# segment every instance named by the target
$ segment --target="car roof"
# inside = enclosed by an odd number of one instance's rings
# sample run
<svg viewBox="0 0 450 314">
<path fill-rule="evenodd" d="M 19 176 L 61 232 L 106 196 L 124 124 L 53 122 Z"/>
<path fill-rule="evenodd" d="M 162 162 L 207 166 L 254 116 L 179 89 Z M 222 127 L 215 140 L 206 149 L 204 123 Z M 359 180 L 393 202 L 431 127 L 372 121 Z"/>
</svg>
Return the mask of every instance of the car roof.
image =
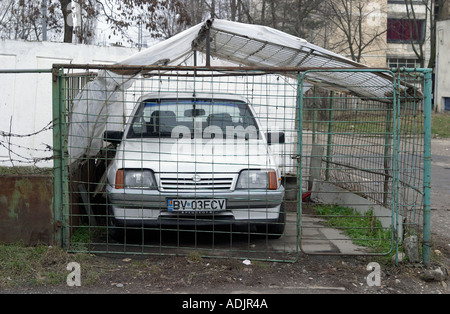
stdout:
<svg viewBox="0 0 450 314">
<path fill-rule="evenodd" d="M 222 93 L 201 93 L 177 92 L 171 93 L 152 93 L 144 94 L 140 99 L 140 101 L 151 99 L 213 99 L 228 100 L 241 101 L 247 103 L 247 99 L 242 96 L 238 95 Z"/>
</svg>

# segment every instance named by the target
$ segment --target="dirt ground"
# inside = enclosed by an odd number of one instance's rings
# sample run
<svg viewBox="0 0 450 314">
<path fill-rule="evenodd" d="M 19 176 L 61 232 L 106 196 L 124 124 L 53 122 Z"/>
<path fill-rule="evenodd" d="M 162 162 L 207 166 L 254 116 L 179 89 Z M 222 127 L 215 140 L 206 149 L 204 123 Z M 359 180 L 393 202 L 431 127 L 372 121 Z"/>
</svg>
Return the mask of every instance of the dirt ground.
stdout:
<svg viewBox="0 0 450 314">
<path fill-rule="evenodd" d="M 250 294 L 450 294 L 450 281 L 448 276 L 443 280 L 425 280 L 423 276 L 427 270 L 439 267 L 450 270 L 450 206 L 449 197 L 450 193 L 446 191 L 448 185 L 450 164 L 450 140 L 433 140 L 433 148 L 432 177 L 433 181 L 432 206 L 432 266 L 426 267 L 422 264 L 401 263 L 397 266 L 374 257 L 366 256 L 355 257 L 308 255 L 300 253 L 295 263 L 249 261 L 248 265 L 239 259 L 203 258 L 195 253 L 183 256 L 104 255 L 90 256 L 80 262 L 81 270 L 81 286 L 70 287 L 65 283 L 48 286 L 36 286 L 24 284 L 23 286 L 0 290 L 4 294 L 16 293 L 23 294 L 104 294 L 225 294 L 235 295 Z M 380 266 L 380 285 L 369 286 L 372 268 L 367 269 L 369 262 L 377 262 Z M 48 267 L 63 267 L 61 263 L 50 261 Z"/>
<path fill-rule="evenodd" d="M 253 261 L 247 266 L 242 260 L 232 259 L 203 258 L 198 255 L 192 254 L 187 256 L 172 257 L 168 256 L 92 256 L 81 262 L 81 286 L 69 287 L 66 283 L 48 286 L 39 286 L 25 285 L 9 289 L 4 289 L 1 293 L 40 294 L 105 294 L 121 294 L 125 293 L 140 294 L 307 294 L 449 294 L 448 278 L 444 281 L 426 281 L 421 278 L 426 268 L 422 265 L 401 264 L 397 266 L 380 263 L 381 273 L 380 286 L 370 286 L 367 277 L 371 272 L 366 266 L 375 258 L 362 257 L 314 256 L 301 254 L 295 263 Z M 440 242 L 436 241 L 432 250 L 440 250 L 439 262 L 433 262 L 432 268 L 445 265 L 449 266 L 450 247 L 447 241 Z M 48 265 L 53 268 L 59 265 Z"/>
</svg>

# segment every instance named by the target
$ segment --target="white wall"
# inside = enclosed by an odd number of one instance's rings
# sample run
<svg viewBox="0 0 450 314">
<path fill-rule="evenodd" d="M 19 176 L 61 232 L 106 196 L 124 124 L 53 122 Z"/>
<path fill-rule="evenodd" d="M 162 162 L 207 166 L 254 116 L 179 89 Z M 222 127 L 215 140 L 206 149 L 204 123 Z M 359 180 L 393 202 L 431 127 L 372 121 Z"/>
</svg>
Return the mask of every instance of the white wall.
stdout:
<svg viewBox="0 0 450 314">
<path fill-rule="evenodd" d="M 438 21 L 436 28 L 436 63 L 435 86 L 435 96 L 434 100 L 436 109 L 437 111 L 441 112 L 445 110 L 445 105 L 444 100 L 446 97 L 450 98 L 450 29 L 450 19 L 445 21 Z"/>
<path fill-rule="evenodd" d="M 52 77 L 50 73 L 39 74 L 35 73 L 21 74 L 4 74 L 0 73 L 0 166 L 23 165 L 31 165 L 23 162 L 35 157 L 51 156 L 51 152 L 45 152 L 46 144 L 52 146 L 52 131 L 50 130 L 31 137 L 2 137 L 1 132 L 9 132 L 22 135 L 33 133 L 42 129 L 52 120 Z M 120 61 L 139 51 L 133 48 L 107 47 L 46 42 L 30 42 L 10 40 L 0 40 L 0 70 L 15 69 L 51 69 L 52 65 L 56 63 L 91 64 L 112 64 Z M 51 166 L 53 163 L 38 163 L 39 166 Z"/>
</svg>

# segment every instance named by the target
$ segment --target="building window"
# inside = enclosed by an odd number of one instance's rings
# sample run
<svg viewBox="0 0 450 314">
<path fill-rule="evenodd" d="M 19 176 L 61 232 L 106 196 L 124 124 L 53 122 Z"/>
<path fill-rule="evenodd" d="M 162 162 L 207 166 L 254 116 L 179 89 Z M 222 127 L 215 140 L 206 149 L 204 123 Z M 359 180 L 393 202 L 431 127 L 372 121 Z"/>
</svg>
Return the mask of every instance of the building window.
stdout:
<svg viewBox="0 0 450 314">
<path fill-rule="evenodd" d="M 420 64 L 418 60 L 416 59 L 410 58 L 412 59 L 400 58 L 388 57 L 387 60 L 387 64 L 388 68 L 399 68 L 403 67 L 408 68 L 416 68 L 420 67 Z"/>
<path fill-rule="evenodd" d="M 416 42 L 423 40 L 425 33 L 425 20 L 396 19 L 388 19 L 387 24 L 387 43 L 407 43 L 412 40 Z"/>
<path fill-rule="evenodd" d="M 450 98 L 448 97 L 443 97 L 444 103 L 444 110 L 446 111 L 450 111 Z"/>
</svg>

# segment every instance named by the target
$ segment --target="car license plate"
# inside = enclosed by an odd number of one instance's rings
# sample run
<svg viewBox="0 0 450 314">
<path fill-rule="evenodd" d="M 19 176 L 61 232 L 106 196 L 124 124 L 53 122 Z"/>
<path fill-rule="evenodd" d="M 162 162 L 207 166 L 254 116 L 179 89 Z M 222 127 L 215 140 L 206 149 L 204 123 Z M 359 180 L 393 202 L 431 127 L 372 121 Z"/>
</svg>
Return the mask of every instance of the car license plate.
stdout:
<svg viewBox="0 0 450 314">
<path fill-rule="evenodd" d="M 226 210 L 226 199 L 168 199 L 167 202 L 168 207 L 168 211 L 174 211 L 195 212 L 204 212 L 221 211 Z"/>
</svg>

